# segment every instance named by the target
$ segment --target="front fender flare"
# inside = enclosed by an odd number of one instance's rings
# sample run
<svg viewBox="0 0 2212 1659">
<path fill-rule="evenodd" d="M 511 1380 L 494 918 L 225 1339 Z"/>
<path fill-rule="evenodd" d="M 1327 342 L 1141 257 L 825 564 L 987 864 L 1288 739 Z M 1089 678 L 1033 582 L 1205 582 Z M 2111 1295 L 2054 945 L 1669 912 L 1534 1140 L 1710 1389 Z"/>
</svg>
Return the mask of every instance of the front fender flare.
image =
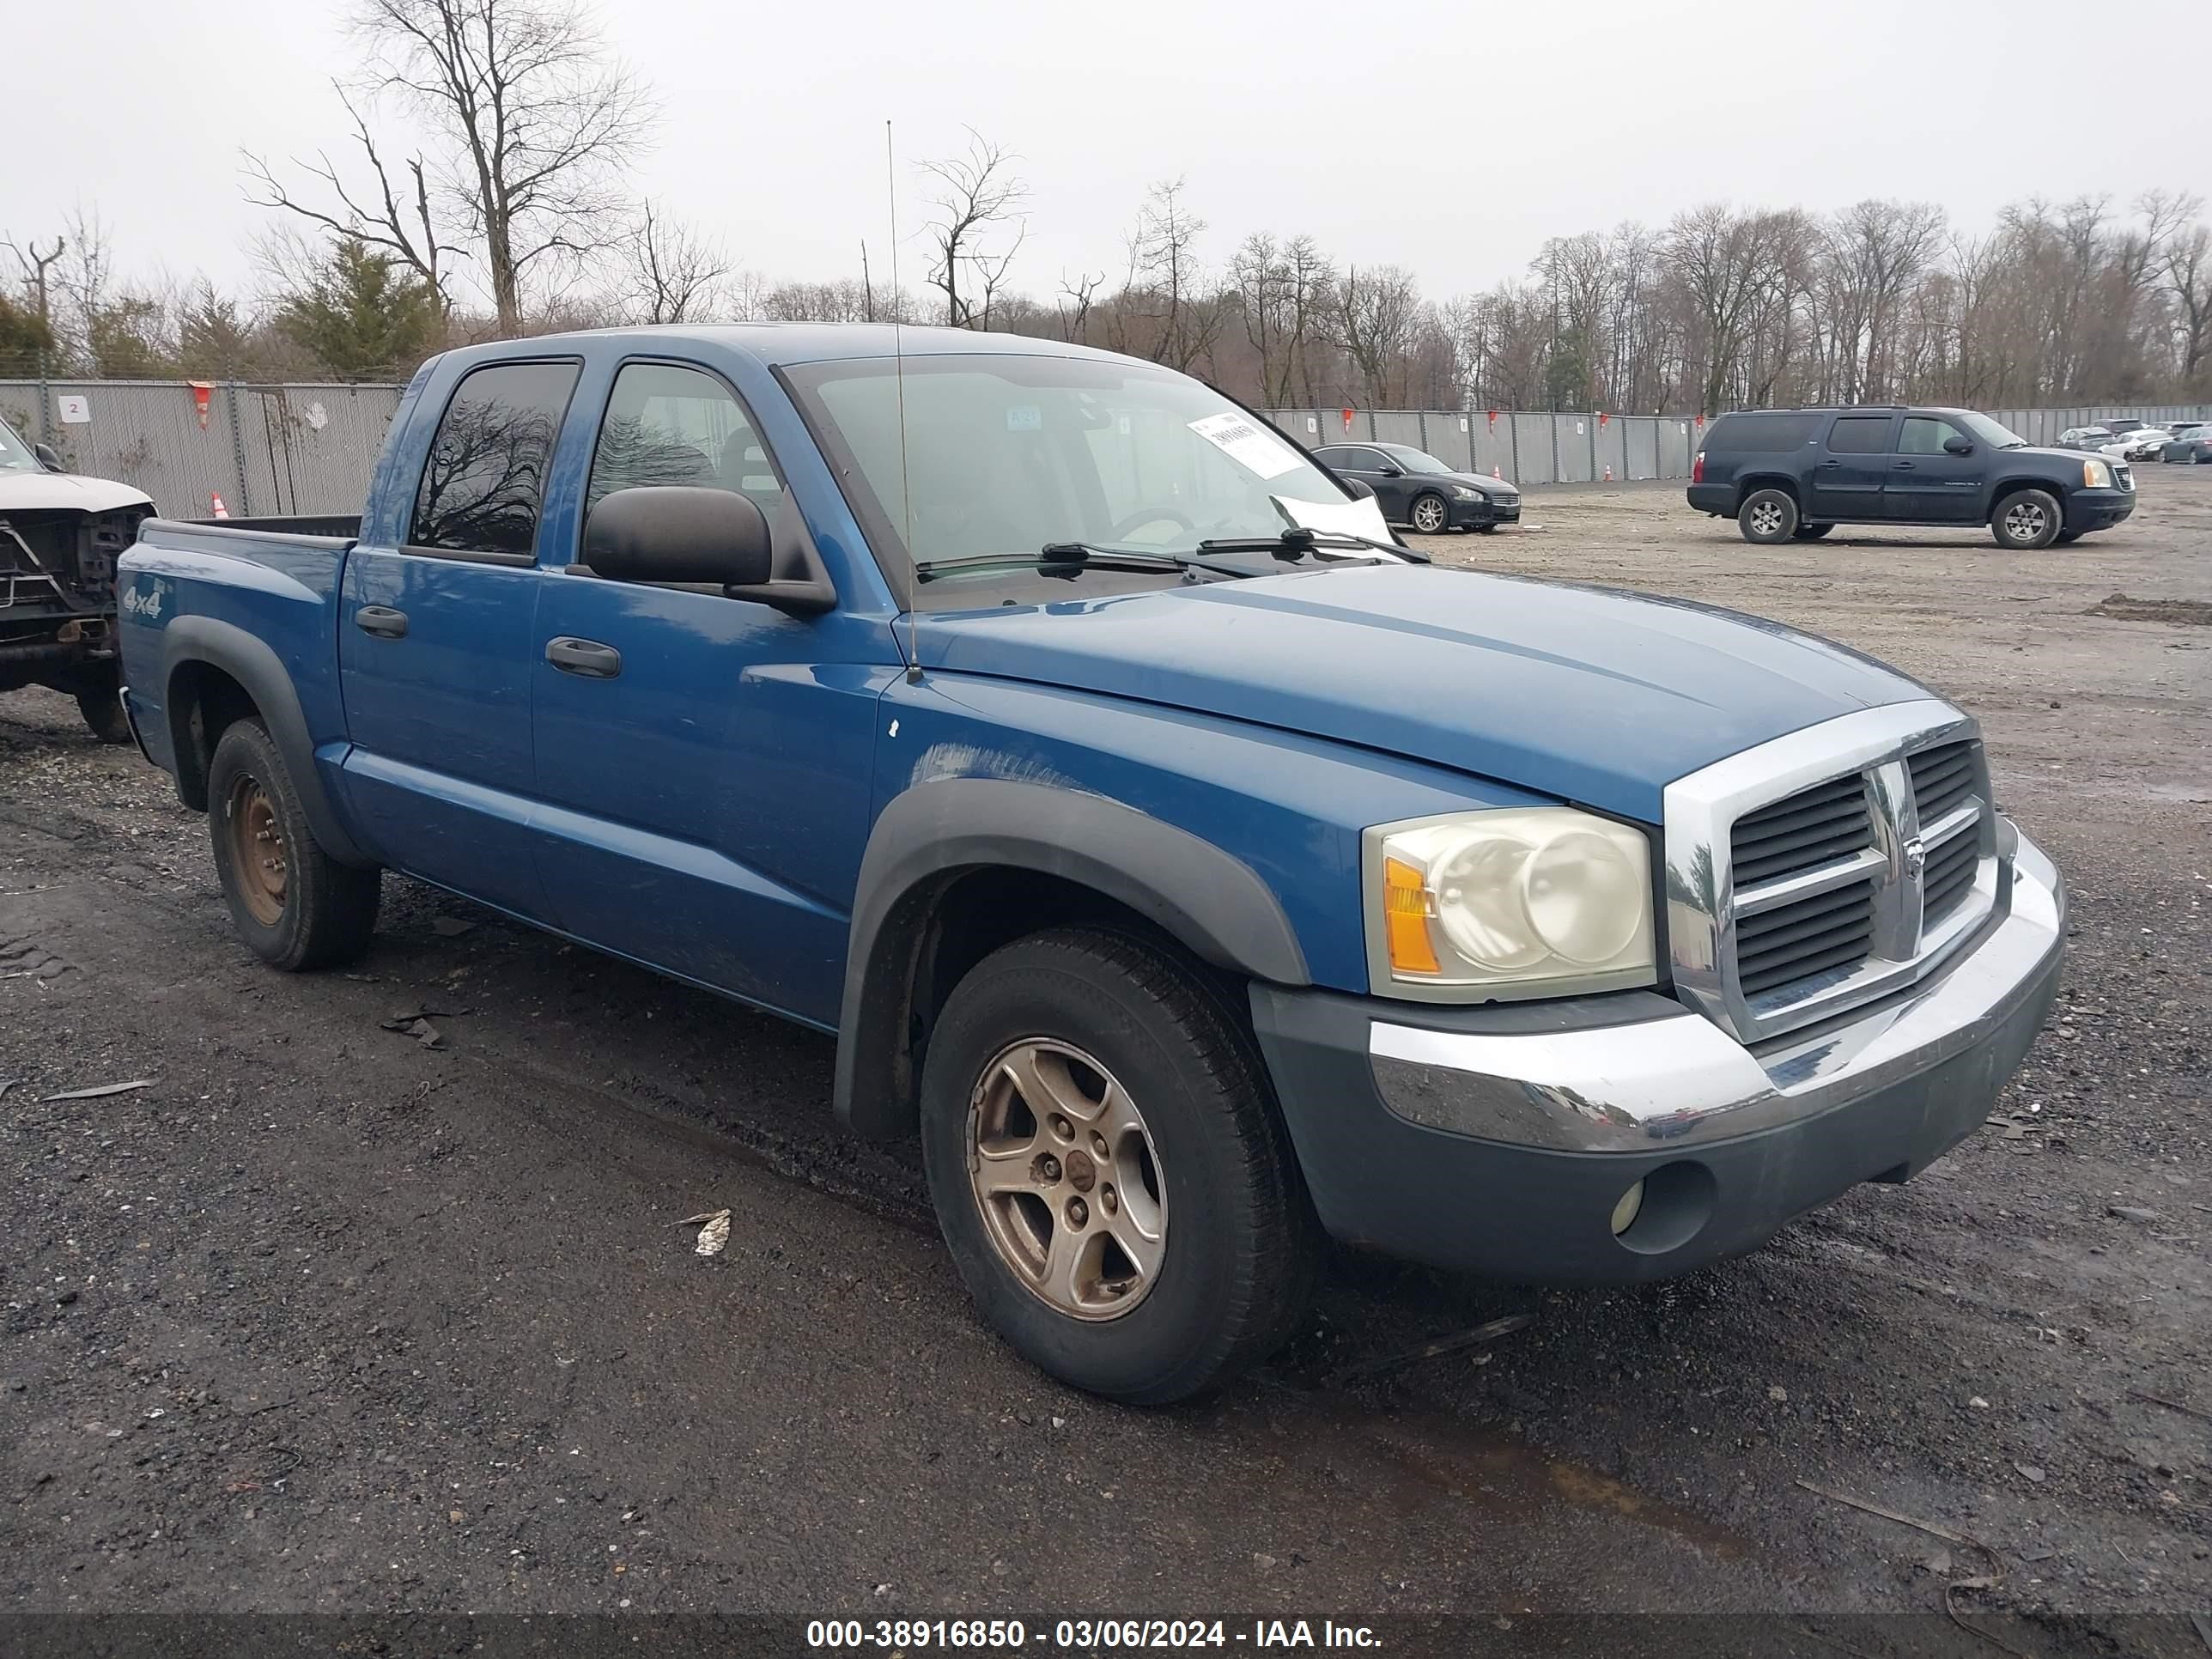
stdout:
<svg viewBox="0 0 2212 1659">
<path fill-rule="evenodd" d="M 201 663 L 230 676 L 246 691 L 281 753 L 318 842 L 327 856 L 343 865 L 373 868 L 376 861 L 358 846 L 334 808 L 315 765 L 313 739 L 289 673 L 270 645 L 234 624 L 203 615 L 175 617 L 161 633 L 161 680 L 164 708 L 180 770 L 185 756 L 193 752 L 190 709 L 180 706 L 173 690 L 179 669 Z"/>
<path fill-rule="evenodd" d="M 1097 890 L 1141 914 L 1204 960 L 1247 977 L 1292 987 L 1311 982 L 1302 948 L 1277 898 L 1248 865 L 1197 836 L 1120 803 L 1066 787 L 998 779 L 952 777 L 919 784 L 895 799 L 878 818 L 864 855 L 854 902 L 840 1021 L 835 1086 L 836 1114 L 848 1128 L 874 1139 L 911 1133 L 915 1109 L 907 1024 L 912 968 L 933 896 L 945 877 L 965 869 L 1008 866 L 1055 876 Z"/>
</svg>

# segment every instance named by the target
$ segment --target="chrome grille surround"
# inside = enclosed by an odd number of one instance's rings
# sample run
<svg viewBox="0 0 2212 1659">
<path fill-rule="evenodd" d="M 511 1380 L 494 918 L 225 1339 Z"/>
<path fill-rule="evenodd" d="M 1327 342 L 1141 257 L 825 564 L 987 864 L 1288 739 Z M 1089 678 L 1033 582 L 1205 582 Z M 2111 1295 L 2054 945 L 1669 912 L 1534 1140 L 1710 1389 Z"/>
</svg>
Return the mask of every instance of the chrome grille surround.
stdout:
<svg viewBox="0 0 2212 1659">
<path fill-rule="evenodd" d="M 1843 715 L 1730 757 L 1667 786 L 1663 803 L 1668 951 L 1676 995 L 1747 1044 L 1756 1044 L 1861 1006 L 1926 978 L 2008 910 L 2011 872 L 1998 855 L 1998 828 L 1976 722 L 1945 702 L 1924 699 Z M 1872 932 L 1864 956 L 1751 996 L 1743 990 L 1736 955 L 1737 917 L 1871 880 Z M 1852 774 L 1863 778 L 1872 823 L 1871 845 L 1816 866 L 1737 890 L 1732 866 L 1733 830 L 1738 818 Z M 1964 741 L 1968 744 L 1972 789 L 1930 823 L 1922 823 L 1915 802 L 1910 761 L 1916 754 Z M 1937 862 L 1953 874 L 1948 908 L 1932 917 L 1923 913 L 1926 868 Z M 1971 885 L 1959 890 L 1953 842 L 1972 836 L 1974 857 Z"/>
</svg>

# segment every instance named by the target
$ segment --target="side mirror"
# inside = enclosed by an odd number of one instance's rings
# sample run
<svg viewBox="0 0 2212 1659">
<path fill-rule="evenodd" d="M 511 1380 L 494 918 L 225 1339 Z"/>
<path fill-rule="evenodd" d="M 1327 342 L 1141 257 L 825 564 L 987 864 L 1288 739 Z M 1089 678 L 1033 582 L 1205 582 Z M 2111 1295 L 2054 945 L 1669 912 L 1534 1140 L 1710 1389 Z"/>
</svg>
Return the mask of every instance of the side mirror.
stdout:
<svg viewBox="0 0 2212 1659">
<path fill-rule="evenodd" d="M 1956 456 L 1966 456 L 1973 453 L 1974 447 L 1971 440 L 1960 435 L 1953 435 L 1946 440 L 1943 447 L 1946 453 Z"/>
<path fill-rule="evenodd" d="M 763 586 L 771 580 L 771 537 L 767 521 L 759 507 L 746 496 L 726 490 L 688 486 L 646 486 L 616 490 L 605 497 L 591 511 L 583 538 L 582 561 L 599 577 L 622 581 L 741 586 Z"/>
<path fill-rule="evenodd" d="M 59 453 L 50 444 L 41 441 L 33 443 L 33 453 L 36 459 L 50 473 L 64 473 L 68 470 Z"/>
<path fill-rule="evenodd" d="M 1377 469 L 1381 476 L 1390 477 L 1395 477 L 1403 476 L 1402 469 L 1392 464 L 1385 462 Z"/>
<path fill-rule="evenodd" d="M 1344 487 L 1350 496 L 1355 499 L 1373 499 L 1376 494 L 1371 485 L 1355 477 L 1346 477 L 1341 479 Z"/>
</svg>

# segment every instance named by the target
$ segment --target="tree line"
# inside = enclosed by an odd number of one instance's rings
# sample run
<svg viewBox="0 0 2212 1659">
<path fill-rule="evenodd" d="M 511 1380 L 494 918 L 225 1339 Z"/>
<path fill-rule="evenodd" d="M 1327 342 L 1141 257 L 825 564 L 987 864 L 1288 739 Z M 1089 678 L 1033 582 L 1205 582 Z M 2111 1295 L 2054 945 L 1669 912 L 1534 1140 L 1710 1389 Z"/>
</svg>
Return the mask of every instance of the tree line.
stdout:
<svg viewBox="0 0 2212 1659">
<path fill-rule="evenodd" d="M 1522 277 L 1448 300 L 1428 295 L 1401 266 L 1353 261 L 1296 232 L 1216 237 L 1186 179 L 1160 181 L 1132 209 L 1110 263 L 1051 277 L 1023 266 L 1030 194 L 1017 153 L 973 131 L 959 153 L 917 165 L 912 187 L 927 204 L 919 291 L 881 279 L 889 252 L 856 238 L 856 271 L 832 278 L 775 279 L 746 268 L 719 240 L 624 185 L 656 131 L 659 106 L 571 0 L 358 0 L 349 23 L 362 68 L 333 87 L 342 119 L 333 148 L 289 160 L 241 156 L 248 197 L 269 211 L 250 286 L 228 293 L 204 279 L 125 277 L 96 211 L 27 235 L 0 234 L 0 374 L 392 380 L 448 346 L 580 326 L 713 320 L 896 320 L 1032 334 L 1137 355 L 1205 378 L 1246 402 L 1270 406 L 1583 409 L 1667 414 L 1754 405 L 1905 401 L 1988 407 L 2212 398 L 2212 230 L 2201 198 L 2153 191 L 2122 205 L 2106 197 L 2015 203 L 1978 231 L 1928 203 L 1871 199 L 1836 213 L 1707 204 L 1657 227 L 1632 223 L 1547 240 Z"/>
</svg>

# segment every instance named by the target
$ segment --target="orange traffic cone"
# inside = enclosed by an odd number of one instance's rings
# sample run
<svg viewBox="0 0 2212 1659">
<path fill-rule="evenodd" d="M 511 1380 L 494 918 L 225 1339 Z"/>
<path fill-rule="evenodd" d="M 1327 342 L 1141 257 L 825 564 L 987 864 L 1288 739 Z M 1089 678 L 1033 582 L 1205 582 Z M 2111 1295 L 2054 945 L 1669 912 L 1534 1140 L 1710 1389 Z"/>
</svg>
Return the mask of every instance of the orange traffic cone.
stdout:
<svg viewBox="0 0 2212 1659">
<path fill-rule="evenodd" d="M 1613 481 L 1613 469 L 1608 464 L 1604 469 L 1604 481 L 1608 482 Z"/>
<path fill-rule="evenodd" d="M 1498 466 L 1494 465 L 1492 476 L 1495 480 L 1502 481 L 1502 471 Z"/>
</svg>

